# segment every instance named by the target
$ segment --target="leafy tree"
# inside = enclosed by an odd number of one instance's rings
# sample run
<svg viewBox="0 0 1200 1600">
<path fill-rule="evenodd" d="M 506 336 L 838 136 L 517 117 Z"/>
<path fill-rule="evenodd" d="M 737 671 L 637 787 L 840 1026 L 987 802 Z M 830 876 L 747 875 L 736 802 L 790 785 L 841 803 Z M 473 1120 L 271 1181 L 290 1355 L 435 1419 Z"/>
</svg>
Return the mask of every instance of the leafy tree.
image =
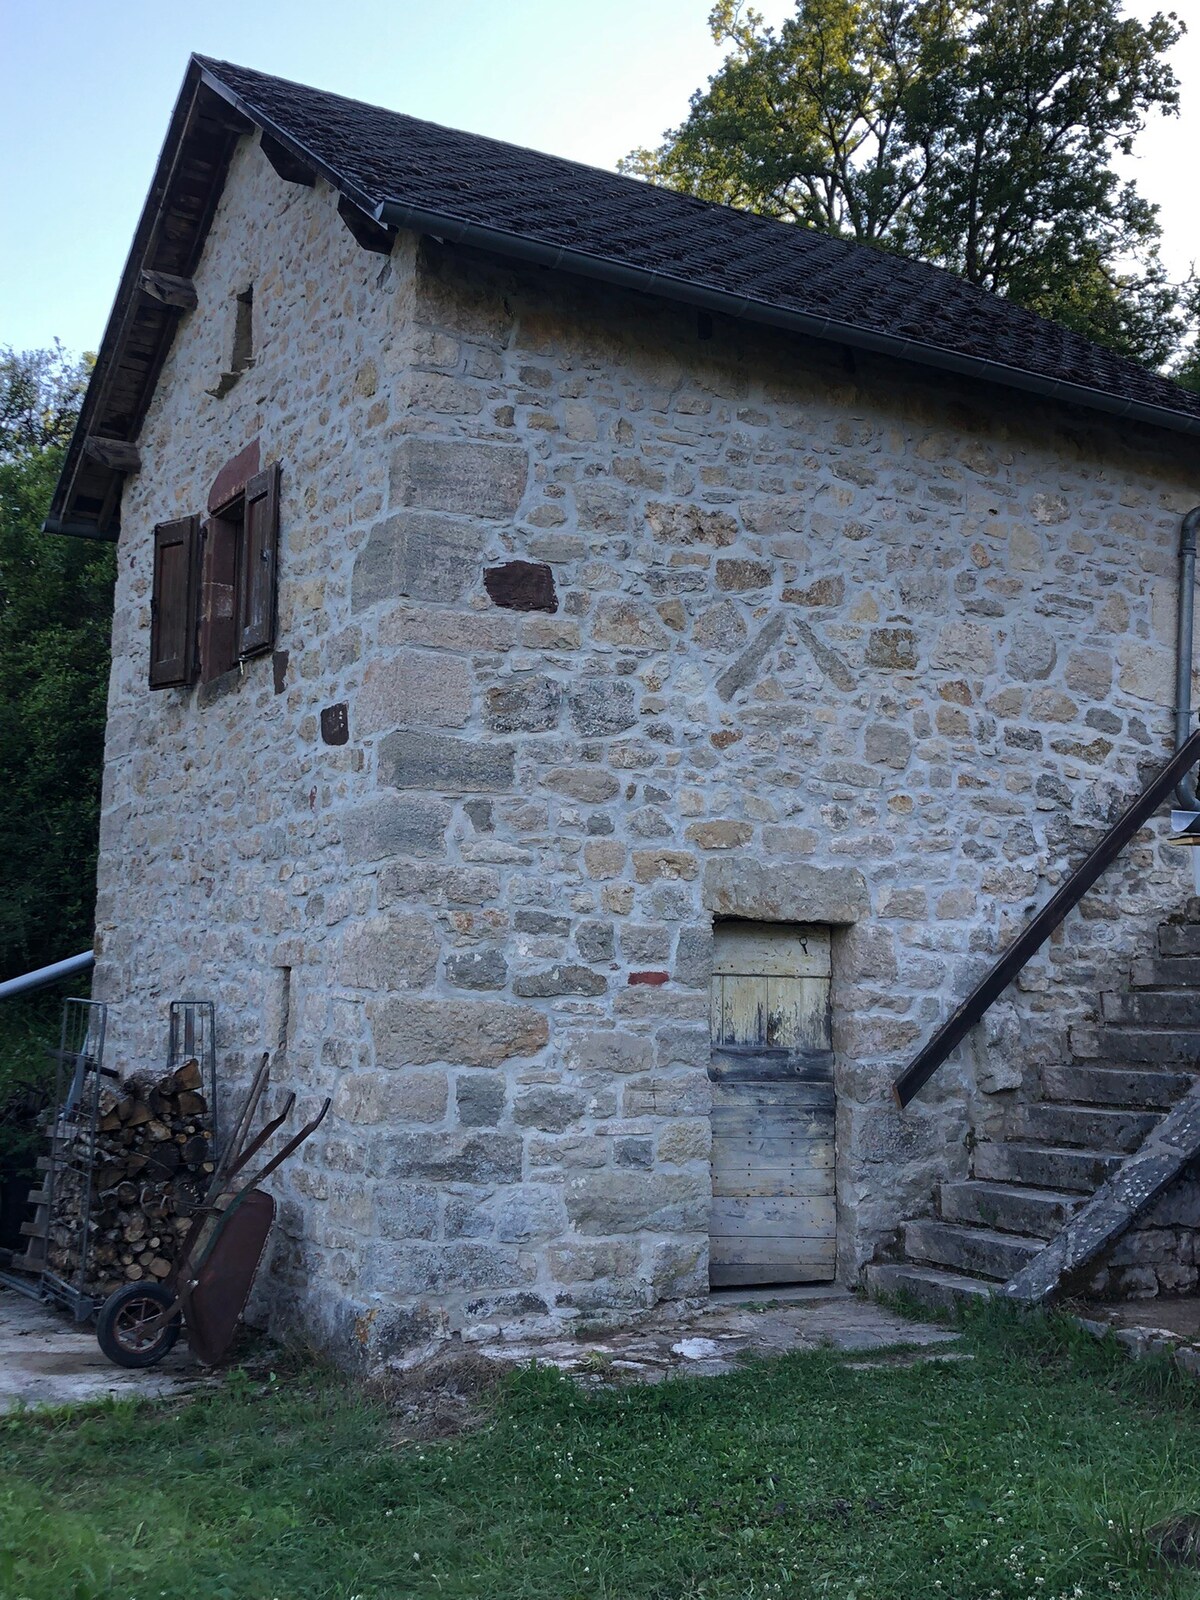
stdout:
<svg viewBox="0 0 1200 1600">
<path fill-rule="evenodd" d="M 57 345 L 54 350 L 28 353 L 0 350 L 0 839 L 0 977 L 86 950 L 91 942 L 99 803 L 115 555 L 108 544 L 45 535 L 40 531 L 87 379 L 88 362 L 71 362 Z"/>
<path fill-rule="evenodd" d="M 1175 380 L 1184 387 L 1200 393 L 1200 339 L 1196 339 L 1182 356 L 1173 374 Z M 1193 283 L 1191 293 L 1191 306 L 1193 321 L 1200 325 L 1200 283 Z"/>
<path fill-rule="evenodd" d="M 1160 260 L 1158 212 L 1112 167 L 1115 156 L 1128 153 L 1148 114 L 1177 112 L 1180 87 L 1165 56 L 1184 30 L 1174 14 L 1156 14 L 1147 24 L 1122 16 L 1122 0 L 797 0 L 796 11 L 777 31 L 735 0 L 717 0 L 708 20 L 715 40 L 730 47 L 726 61 L 659 149 L 633 151 L 622 170 L 702 196 L 931 261 L 1151 365 L 1163 365 L 1178 351 L 1189 326 L 1189 286 L 1172 285 Z"/>
</svg>

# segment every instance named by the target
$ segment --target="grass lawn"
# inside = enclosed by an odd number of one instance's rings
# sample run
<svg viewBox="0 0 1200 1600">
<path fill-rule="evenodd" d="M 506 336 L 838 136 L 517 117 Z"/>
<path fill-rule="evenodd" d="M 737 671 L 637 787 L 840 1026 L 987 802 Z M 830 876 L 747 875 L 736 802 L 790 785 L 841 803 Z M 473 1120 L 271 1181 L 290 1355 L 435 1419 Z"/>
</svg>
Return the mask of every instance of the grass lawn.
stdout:
<svg viewBox="0 0 1200 1600">
<path fill-rule="evenodd" d="M 235 1372 L 220 1390 L 189 1403 L 120 1404 L 67 1413 L 27 1413 L 0 1420 L 0 1595 L 5 1600 L 384 1600 L 400 1597 L 469 1597 L 473 1600 L 741 1600 L 764 1596 L 854 1596 L 858 1600 L 1109 1600 L 1110 1595 L 1200 1597 L 1200 1572 L 1166 1567 L 1148 1554 L 1147 1528 L 1200 1508 L 1200 1387 L 1158 1366 L 1134 1363 L 1057 1322 L 1016 1325 L 989 1319 L 969 1326 L 964 1343 L 975 1359 L 854 1369 L 858 1357 L 822 1352 L 751 1365 L 729 1377 L 587 1393 L 545 1369 L 519 1372 L 505 1383 L 480 1428 L 445 1443 L 402 1443 L 396 1409 L 335 1375 L 301 1366 L 264 1381 Z"/>
</svg>

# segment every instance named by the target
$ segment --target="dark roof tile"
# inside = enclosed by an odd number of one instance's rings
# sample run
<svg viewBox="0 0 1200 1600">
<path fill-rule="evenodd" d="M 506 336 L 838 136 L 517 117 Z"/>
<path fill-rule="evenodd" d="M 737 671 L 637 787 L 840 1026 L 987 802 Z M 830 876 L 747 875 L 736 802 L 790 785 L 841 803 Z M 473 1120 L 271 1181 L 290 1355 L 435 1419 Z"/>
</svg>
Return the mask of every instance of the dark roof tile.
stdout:
<svg viewBox="0 0 1200 1600">
<path fill-rule="evenodd" d="M 777 309 L 821 316 L 863 331 L 908 338 L 921 344 L 1200 419 L 1200 397 L 1088 340 L 936 267 L 712 203 L 571 161 L 441 126 L 225 63 L 201 58 L 201 64 L 256 114 L 302 145 L 329 171 L 378 205 L 390 201 L 677 278 L 689 284 L 725 291 Z"/>
</svg>

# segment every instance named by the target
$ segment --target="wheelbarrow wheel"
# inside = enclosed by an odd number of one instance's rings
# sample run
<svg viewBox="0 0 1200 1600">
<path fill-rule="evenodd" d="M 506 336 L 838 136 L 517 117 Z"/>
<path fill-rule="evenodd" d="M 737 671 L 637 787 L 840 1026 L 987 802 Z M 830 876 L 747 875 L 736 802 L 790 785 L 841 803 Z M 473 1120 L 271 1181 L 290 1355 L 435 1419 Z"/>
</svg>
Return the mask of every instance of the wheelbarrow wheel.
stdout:
<svg viewBox="0 0 1200 1600">
<path fill-rule="evenodd" d="M 179 1312 L 157 1327 L 151 1326 L 174 1301 L 175 1295 L 159 1282 L 135 1282 L 123 1286 L 112 1293 L 104 1303 L 98 1317 L 96 1331 L 99 1347 L 110 1361 L 127 1368 L 144 1368 L 154 1364 L 166 1356 L 176 1342 L 181 1328 Z"/>
</svg>

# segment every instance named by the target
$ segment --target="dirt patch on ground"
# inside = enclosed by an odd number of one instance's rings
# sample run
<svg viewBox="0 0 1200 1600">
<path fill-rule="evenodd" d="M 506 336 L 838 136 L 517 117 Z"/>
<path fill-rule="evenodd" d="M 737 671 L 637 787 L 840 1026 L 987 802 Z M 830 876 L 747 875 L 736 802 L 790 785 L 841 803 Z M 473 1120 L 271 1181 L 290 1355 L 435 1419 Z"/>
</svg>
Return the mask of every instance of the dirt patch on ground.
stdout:
<svg viewBox="0 0 1200 1600">
<path fill-rule="evenodd" d="M 1147 1535 L 1152 1549 L 1161 1560 L 1170 1565 L 1192 1569 L 1200 1568 L 1200 1515 L 1189 1514 L 1170 1519 L 1149 1530 Z"/>
<path fill-rule="evenodd" d="M 451 1438 L 482 1425 L 498 1387 L 509 1368 L 480 1354 L 474 1348 L 455 1343 L 447 1346 L 419 1365 L 388 1373 L 371 1380 L 368 1390 L 382 1401 L 392 1417 L 396 1444 Z"/>
</svg>

